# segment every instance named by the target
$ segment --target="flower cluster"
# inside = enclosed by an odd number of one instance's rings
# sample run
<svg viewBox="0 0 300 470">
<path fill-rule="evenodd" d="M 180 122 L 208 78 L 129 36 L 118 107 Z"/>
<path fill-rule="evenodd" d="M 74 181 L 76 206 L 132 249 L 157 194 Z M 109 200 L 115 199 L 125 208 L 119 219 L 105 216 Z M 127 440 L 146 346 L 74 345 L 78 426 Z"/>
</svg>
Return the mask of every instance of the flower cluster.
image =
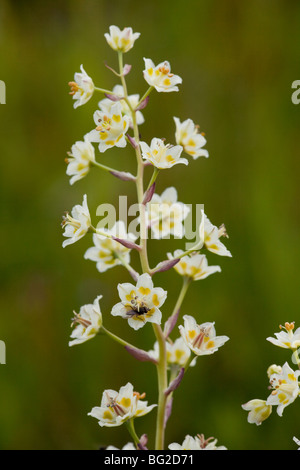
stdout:
<svg viewBox="0 0 300 470">
<path fill-rule="evenodd" d="M 199 237 L 192 249 L 185 251 L 178 249 L 172 254 L 168 253 L 156 267 L 151 268 L 147 244 L 148 232 L 156 239 L 172 237 L 182 240 L 185 236 L 185 222 L 190 212 L 189 206 L 178 200 L 178 193 L 175 187 L 168 187 L 159 194 L 155 192 L 157 179 L 161 170 L 170 170 L 177 164 L 189 165 L 189 156 L 194 160 L 209 156 L 204 135 L 190 118 L 182 121 L 174 116 L 176 128 L 173 143 L 167 143 L 164 138 L 152 137 L 150 144 L 140 140 L 139 125 L 145 123 L 144 110 L 148 104 L 151 93 L 155 90 L 160 93 L 178 92 L 183 79 L 173 73 L 169 61 L 164 61 L 156 65 L 150 58 L 145 58 L 143 76 L 149 87 L 144 94 L 129 94 L 125 77 L 131 70 L 131 66 L 123 63 L 124 57 L 133 47 L 140 34 L 127 27 L 121 30 L 116 26 L 111 26 L 105 36 L 107 43 L 118 55 L 119 71 L 109 68 L 121 81 L 109 90 L 97 87 L 81 65 L 81 73 L 76 73 L 73 82 L 69 82 L 75 109 L 85 104 L 98 92 L 104 95 L 93 114 L 94 127 L 73 145 L 66 159 L 68 176 L 72 185 L 87 176 L 91 169 L 98 168 L 124 181 L 135 182 L 138 197 L 139 215 L 136 219 L 140 228 L 140 234 L 132 234 L 121 219 L 110 226 L 101 227 L 93 225 L 85 194 L 82 205 L 77 205 L 63 217 L 64 237 L 63 247 L 76 242 L 88 233 L 92 234 L 93 245 L 88 248 L 84 255 L 85 259 L 95 262 L 97 269 L 101 274 L 116 266 L 123 266 L 135 281 L 118 283 L 116 290 L 120 300 L 108 309 L 112 317 L 120 317 L 136 332 L 151 323 L 155 338 L 153 350 L 147 351 L 140 349 L 114 334 L 106 328 L 106 313 L 100 310 L 102 295 L 98 295 L 92 304 L 83 305 L 73 318 L 70 346 L 79 345 L 97 336 L 106 335 L 124 348 L 130 354 L 138 360 L 155 364 L 158 370 L 159 390 L 158 404 L 148 405 L 144 395 L 134 391 L 133 385 L 129 382 L 118 391 L 109 389 L 103 392 L 100 406 L 94 407 L 89 414 L 96 419 L 101 427 L 115 427 L 126 423 L 133 441 L 125 445 L 124 450 L 146 449 L 148 439 L 146 433 L 139 437 L 134 429 L 134 420 L 145 415 L 157 407 L 157 421 L 155 441 L 155 449 L 163 449 L 165 428 L 172 409 L 173 395 L 190 366 L 195 366 L 199 357 L 213 354 L 229 340 L 228 336 L 216 336 L 215 322 L 200 322 L 190 315 L 183 315 L 177 338 L 172 340 L 170 336 L 179 319 L 179 314 L 188 288 L 195 280 L 202 280 L 221 270 L 220 266 L 209 265 L 206 252 L 230 257 L 231 253 L 221 241 L 221 237 L 227 237 L 225 226 L 215 227 L 204 213 L 198 230 Z M 165 312 L 166 290 L 153 282 L 153 275 L 173 269 L 183 278 L 183 285 L 172 313 L 167 318 Z M 106 166 L 102 161 L 113 147 L 124 148 L 128 145 L 135 153 L 137 165 L 136 175 Z M 224 450 L 223 446 L 217 447 L 215 438 L 205 439 L 202 434 L 195 437 L 186 436 L 182 444 L 171 443 L 168 447 L 172 450 Z M 139 256 L 140 266 L 137 270 L 132 266 L 133 251 Z M 154 173 L 146 186 L 144 181 L 148 166 Z M 273 379 L 274 387 L 280 387 L 280 380 Z M 97 157 L 95 145 L 99 151 Z"/>
<path fill-rule="evenodd" d="M 248 416 L 248 422 L 259 425 L 271 415 L 273 405 L 277 407 L 277 415 L 282 416 L 284 409 L 289 405 L 295 401 L 300 394 L 299 382 L 300 370 L 294 371 L 286 361 L 282 367 L 274 364 L 268 368 L 267 373 L 269 380 L 269 387 L 272 391 L 267 400 L 254 399 L 243 405 L 242 406 L 244 410 L 249 411 Z M 290 323 L 286 322 L 284 327 L 280 326 L 280 330 L 286 330 L 275 334 L 276 338 L 268 337 L 267 340 L 279 347 L 292 350 L 292 361 L 300 367 L 300 361 L 297 350 L 300 345 L 300 327 L 294 331 L 295 326 L 294 322 Z"/>
</svg>

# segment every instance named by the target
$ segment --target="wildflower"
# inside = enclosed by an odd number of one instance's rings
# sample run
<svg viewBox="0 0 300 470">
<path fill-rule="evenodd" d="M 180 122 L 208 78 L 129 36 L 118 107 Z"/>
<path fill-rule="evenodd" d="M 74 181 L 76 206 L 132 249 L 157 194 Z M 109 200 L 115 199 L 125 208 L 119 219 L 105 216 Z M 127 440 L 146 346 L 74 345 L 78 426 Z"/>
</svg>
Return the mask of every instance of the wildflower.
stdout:
<svg viewBox="0 0 300 470">
<path fill-rule="evenodd" d="M 177 75 L 171 74 L 171 68 L 169 62 L 165 61 L 156 66 L 154 64 L 152 60 L 144 58 L 145 66 L 145 70 L 143 71 L 144 77 L 146 81 L 150 86 L 154 87 L 159 92 L 171 92 L 179 90 L 177 85 L 182 83 L 182 79 Z"/>
<path fill-rule="evenodd" d="M 300 370 L 295 372 L 291 369 L 287 362 L 283 365 L 281 373 L 275 373 L 271 375 L 270 380 L 270 384 L 273 389 L 271 394 L 266 401 L 267 405 L 277 406 L 277 412 L 279 416 L 282 416 L 284 408 L 295 401 L 299 394 L 299 386 L 298 379 L 300 374 Z"/>
<path fill-rule="evenodd" d="M 182 337 L 187 346 L 193 351 L 195 355 L 199 356 L 204 355 L 209 355 L 214 353 L 230 339 L 226 336 L 216 336 L 216 331 L 213 323 L 208 322 L 198 325 L 195 319 L 191 316 L 186 315 L 183 317 L 184 321 L 184 326 L 180 325 L 179 330 Z"/>
<path fill-rule="evenodd" d="M 99 107 L 104 113 L 109 114 L 111 113 L 111 109 L 114 103 L 115 102 L 108 98 L 105 98 L 98 103 Z M 128 105 L 124 99 L 120 99 L 121 109 L 122 114 L 127 116 L 130 120 L 130 124 L 132 127 L 132 122 L 131 111 Z M 140 100 L 140 96 L 141 95 L 137 94 L 132 95 L 128 96 L 128 100 L 133 110 L 137 107 Z M 112 94 L 118 96 L 116 97 L 124 98 L 124 90 L 122 85 L 117 85 L 112 89 L 113 93 Z M 138 125 L 144 124 L 144 116 L 139 109 L 136 113 L 136 120 Z"/>
<path fill-rule="evenodd" d="M 63 242 L 63 247 L 74 243 L 80 239 L 87 233 L 91 226 L 91 220 L 89 211 L 87 203 L 87 197 L 88 196 L 84 195 L 82 205 L 75 205 L 71 211 L 71 217 L 68 212 L 63 218 L 62 226 L 66 229 L 62 235 L 69 238 Z"/>
<path fill-rule="evenodd" d="M 89 101 L 93 94 L 95 89 L 94 84 L 91 78 L 87 74 L 83 68 L 83 65 L 81 65 L 81 73 L 75 73 L 74 78 L 75 82 L 69 82 L 69 86 L 72 88 L 70 94 L 73 95 L 73 99 L 76 100 L 74 104 L 75 109 L 78 107 L 83 105 Z"/>
<path fill-rule="evenodd" d="M 161 169 L 167 169 L 172 167 L 177 164 L 182 163 L 188 166 L 188 160 L 180 157 L 183 149 L 180 145 L 172 146 L 169 144 L 165 145 L 162 139 L 154 138 L 153 137 L 150 147 L 144 142 L 140 142 L 142 153 L 142 157 L 146 160 L 152 163 L 156 168 Z"/>
<path fill-rule="evenodd" d="M 186 436 L 182 444 L 174 443 L 171 444 L 167 447 L 171 450 L 227 450 L 227 448 L 223 446 L 217 447 L 216 442 L 217 444 L 217 440 L 212 437 L 207 439 L 206 440 L 203 434 L 194 437 L 194 438 L 189 435 Z"/>
<path fill-rule="evenodd" d="M 200 226 L 199 231 L 201 241 L 199 247 L 199 249 L 205 246 L 209 251 L 222 256 L 226 256 L 230 257 L 232 256 L 230 252 L 220 240 L 221 237 L 228 237 L 225 226 L 223 224 L 218 228 L 212 224 L 208 218 L 202 210 L 202 218 Z"/>
<path fill-rule="evenodd" d="M 267 405 L 265 400 L 255 399 L 254 399 L 241 406 L 244 410 L 249 411 L 247 420 L 250 424 L 254 423 L 257 425 L 261 425 L 261 423 L 269 417 L 272 411 L 272 407 L 271 405 Z"/>
<path fill-rule="evenodd" d="M 221 272 L 221 268 L 218 266 L 208 266 L 208 264 L 206 256 L 195 252 L 188 255 L 181 257 L 179 262 L 173 268 L 182 276 L 188 277 L 194 281 L 204 279 L 213 274 L 217 272 Z M 168 252 L 168 259 L 174 259 L 179 258 L 183 252 L 182 250 L 176 250 L 173 255 Z"/>
<path fill-rule="evenodd" d="M 286 330 L 278 333 L 275 333 L 276 339 L 268 336 L 267 340 L 271 342 L 273 344 L 282 348 L 296 350 L 300 345 L 300 328 L 297 328 L 294 332 L 294 322 L 290 323 L 286 322 L 284 327 L 281 326 L 278 328 Z"/>
<path fill-rule="evenodd" d="M 78 181 L 86 176 L 90 169 L 91 163 L 95 161 L 95 153 L 93 145 L 87 141 L 78 141 L 73 145 L 69 156 L 66 160 L 68 164 L 67 170 L 66 174 L 73 177 L 69 180 L 71 185 Z"/>
<path fill-rule="evenodd" d="M 178 238 L 182 238 L 184 235 L 184 228 L 182 223 L 187 216 L 190 210 L 186 205 L 180 202 L 177 202 L 177 190 L 173 187 L 169 187 L 160 195 L 154 194 L 151 201 L 147 205 L 147 222 L 150 227 L 154 238 L 158 239 L 160 238 L 164 238 L 171 234 Z"/>
<path fill-rule="evenodd" d="M 176 143 L 184 148 L 184 152 L 196 159 L 202 156 L 208 158 L 209 156 L 208 151 L 202 148 L 206 144 L 206 140 L 203 133 L 199 133 L 198 128 L 191 119 L 187 119 L 181 123 L 178 117 L 173 117 L 176 125 L 176 134 L 175 132 Z"/>
<path fill-rule="evenodd" d="M 94 247 L 89 248 L 85 253 L 84 258 L 96 262 L 97 270 L 102 273 L 115 266 L 122 264 L 122 261 L 126 263 L 130 263 L 130 249 L 111 238 L 111 236 L 117 237 L 123 240 L 126 240 L 134 242 L 137 238 L 132 234 L 126 232 L 124 221 L 119 221 L 110 229 L 102 229 L 102 232 L 107 233 L 108 237 L 95 233 L 93 236 Z"/>
<path fill-rule="evenodd" d="M 135 40 L 139 38 L 140 33 L 133 33 L 132 27 L 125 27 L 122 32 L 117 26 L 113 25 L 109 27 L 109 33 L 105 33 L 104 35 L 107 41 L 111 48 L 117 51 L 125 53 L 129 51 L 134 45 Z"/>
<path fill-rule="evenodd" d="M 122 108 L 120 102 L 117 102 L 113 104 L 109 113 L 98 110 L 94 112 L 94 120 L 97 126 L 95 129 L 88 133 L 85 137 L 88 141 L 92 142 L 99 143 L 99 151 L 103 154 L 107 149 L 115 146 L 120 147 L 126 147 L 126 140 L 125 135 L 129 126 L 129 120 L 128 116 L 122 116 Z"/>
<path fill-rule="evenodd" d="M 79 313 L 74 312 L 74 316 L 72 326 L 76 326 L 71 335 L 73 341 L 69 342 L 69 346 L 77 345 L 85 342 L 95 337 L 98 333 L 101 328 L 102 324 L 102 316 L 100 308 L 99 302 L 102 297 L 100 294 L 95 300 L 93 304 L 88 304 L 81 307 Z"/>
<path fill-rule="evenodd" d="M 152 280 L 149 274 L 144 274 L 139 276 L 136 287 L 129 283 L 118 284 L 118 290 L 121 301 L 113 307 L 111 314 L 114 316 L 120 316 L 128 320 L 129 325 L 134 329 L 137 330 L 143 327 L 146 322 L 150 322 L 160 324 L 162 315 L 159 308 L 165 301 L 167 294 L 168 293 L 161 288 L 154 288 Z"/>
<path fill-rule="evenodd" d="M 129 442 L 129 444 L 128 442 L 125 446 L 124 445 L 122 449 L 117 449 L 119 448 L 109 445 L 111 446 L 107 446 L 105 450 L 137 450 L 134 444 Z"/>
<path fill-rule="evenodd" d="M 112 390 L 105 390 L 103 394 L 100 407 L 94 407 L 88 415 L 97 419 L 100 426 L 113 427 L 122 425 L 125 422 L 130 419 L 143 416 L 150 412 L 156 405 L 148 406 L 147 401 L 142 401 L 141 398 L 144 398 L 145 394 L 141 395 L 138 393 L 133 391 L 133 387 L 131 383 L 126 383 L 128 384 L 120 388 L 119 392 Z"/>
</svg>

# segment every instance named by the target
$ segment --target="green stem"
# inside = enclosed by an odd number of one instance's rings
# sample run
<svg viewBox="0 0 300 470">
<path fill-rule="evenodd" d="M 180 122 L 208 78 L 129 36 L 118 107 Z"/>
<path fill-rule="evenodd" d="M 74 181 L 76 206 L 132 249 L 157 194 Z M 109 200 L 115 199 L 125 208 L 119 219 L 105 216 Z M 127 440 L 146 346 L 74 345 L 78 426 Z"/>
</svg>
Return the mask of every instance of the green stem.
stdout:
<svg viewBox="0 0 300 470">
<path fill-rule="evenodd" d="M 113 91 L 104 89 L 103 88 L 95 87 L 94 90 L 101 93 L 106 94 L 114 94 Z"/>
<path fill-rule="evenodd" d="M 183 279 L 183 284 L 176 303 L 171 316 L 175 315 L 181 307 L 182 304 L 192 280 L 191 278 L 185 276 Z"/>
<path fill-rule="evenodd" d="M 131 348 L 137 349 L 137 348 L 121 338 L 111 332 L 102 326 L 100 330 L 100 334 L 101 332 L 105 333 L 105 334 L 116 342 L 123 346 L 127 346 Z"/>
<path fill-rule="evenodd" d="M 157 373 L 159 390 L 158 403 L 157 419 L 156 426 L 156 431 L 155 450 L 164 450 L 165 425 L 165 414 L 167 399 L 165 395 L 165 391 L 168 385 L 167 374 L 167 364 L 166 343 L 164 335 L 160 326 L 156 324 L 153 324 L 153 328 L 158 342 L 159 348 L 159 361 L 157 365 Z"/>
<path fill-rule="evenodd" d="M 137 109 L 141 104 L 150 94 L 154 88 L 152 85 L 150 88 L 149 86 L 149 88 L 140 100 L 136 108 Z"/>
<path fill-rule="evenodd" d="M 147 192 L 154 183 L 156 181 L 159 171 L 159 169 L 155 167 L 154 168 L 153 173 L 147 189 L 146 192 Z"/>
<path fill-rule="evenodd" d="M 137 446 L 140 441 L 140 440 L 136 433 L 134 425 L 134 420 L 133 418 L 127 421 L 126 420 L 126 425 L 129 433 L 134 441 L 134 444 Z"/>
<path fill-rule="evenodd" d="M 99 235 L 103 236 L 103 237 L 111 239 L 112 237 L 113 236 L 107 233 L 107 232 L 100 230 L 102 229 L 95 228 L 92 224 L 89 228 L 89 232 L 96 233 Z"/>
<path fill-rule="evenodd" d="M 123 173 L 119 170 L 117 170 L 113 168 L 107 166 L 99 163 L 95 161 L 91 162 L 91 164 L 107 172 L 110 172 Z"/>
<path fill-rule="evenodd" d="M 189 358 L 185 364 L 184 366 L 185 372 L 185 374 L 188 369 L 191 363 L 197 356 L 191 351 L 191 354 Z"/>
</svg>

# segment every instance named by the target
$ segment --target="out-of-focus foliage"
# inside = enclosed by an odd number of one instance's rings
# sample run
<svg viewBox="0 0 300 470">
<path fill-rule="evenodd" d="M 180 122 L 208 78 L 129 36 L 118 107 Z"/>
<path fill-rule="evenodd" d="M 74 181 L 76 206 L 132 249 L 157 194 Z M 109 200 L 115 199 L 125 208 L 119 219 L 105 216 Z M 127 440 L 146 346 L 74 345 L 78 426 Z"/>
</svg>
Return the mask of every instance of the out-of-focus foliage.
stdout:
<svg viewBox="0 0 300 470">
<path fill-rule="evenodd" d="M 149 141 L 154 135 L 174 142 L 174 116 L 184 119 L 191 117 L 206 134 L 210 158 L 191 161 L 188 168 L 176 167 L 162 174 L 157 187 L 159 194 L 167 186 L 176 185 L 180 200 L 188 204 L 204 203 L 207 214 L 215 225 L 225 223 L 230 235 L 227 245 L 233 254 L 233 260 L 208 254 L 210 263 L 222 265 L 222 273 L 193 284 L 181 313 L 192 315 L 201 321 L 216 321 L 217 334 L 226 334 L 232 339 L 215 356 L 199 358 L 197 367 L 190 370 L 176 396 L 167 434 L 167 442 L 182 442 L 185 434 L 213 436 L 230 449 L 295 449 L 292 437 L 300 434 L 299 420 L 300 408 L 297 402 L 286 409 L 281 419 L 275 413 L 260 427 L 248 424 L 241 404 L 253 398 L 266 398 L 269 393 L 266 370 L 271 363 L 282 364 L 291 358 L 288 351 L 277 349 L 265 341 L 284 321 L 300 321 L 299 263 L 300 259 L 299 170 L 299 138 L 300 108 L 291 103 L 291 82 L 300 78 L 299 55 L 300 5 L 298 1 L 274 0 L 244 2 L 232 0 L 142 2 L 137 0 L 107 1 L 0 1 L 0 77 L 7 85 L 7 104 L 0 107 L 1 123 L 0 195 L 1 207 L 1 298 L 0 337 L 7 345 L 7 365 L 0 368 L 0 449 L 96 449 L 106 444 L 122 445 L 129 441 L 125 428 L 102 429 L 87 414 L 93 406 L 98 405 L 104 388 L 117 388 L 129 381 L 141 392 L 146 391 L 150 403 L 156 402 L 155 369 L 151 364 L 138 363 L 104 336 L 72 349 L 67 348 L 72 311 L 103 293 L 102 309 L 107 327 L 145 349 L 153 347 L 153 334 L 150 324 L 140 332 L 132 331 L 123 320 L 110 316 L 110 309 L 117 300 L 116 283 L 128 281 L 128 276 L 120 267 L 100 276 L 92 262 L 83 260 L 83 254 L 92 241 L 88 237 L 63 250 L 60 223 L 62 213 L 81 201 L 86 192 L 92 214 L 100 202 L 118 203 L 118 193 L 128 194 L 130 201 L 135 202 L 134 184 L 118 181 L 96 169 L 71 188 L 65 173 L 65 155 L 73 143 L 94 127 L 92 115 L 97 106 L 98 95 L 85 106 L 74 111 L 67 84 L 82 64 L 98 86 L 110 87 L 117 82 L 104 63 L 116 68 L 116 58 L 103 36 L 110 25 L 131 26 L 142 34 L 125 60 L 134 66 L 128 78 L 129 91 L 142 93 L 147 89 L 142 74 L 144 57 L 150 57 L 156 63 L 169 59 L 173 71 L 184 79 L 179 94 L 153 94 L 145 111 L 146 122 L 141 128 L 143 140 Z M 98 161 L 128 171 L 135 171 L 134 153 L 128 148 L 107 151 Z M 173 271 L 156 277 L 155 284 L 168 290 L 168 298 L 163 310 L 166 317 L 170 313 L 181 285 L 180 277 Z M 150 242 L 152 265 L 183 242 Z M 153 412 L 137 422 L 137 432 L 153 434 L 155 417 Z"/>
</svg>

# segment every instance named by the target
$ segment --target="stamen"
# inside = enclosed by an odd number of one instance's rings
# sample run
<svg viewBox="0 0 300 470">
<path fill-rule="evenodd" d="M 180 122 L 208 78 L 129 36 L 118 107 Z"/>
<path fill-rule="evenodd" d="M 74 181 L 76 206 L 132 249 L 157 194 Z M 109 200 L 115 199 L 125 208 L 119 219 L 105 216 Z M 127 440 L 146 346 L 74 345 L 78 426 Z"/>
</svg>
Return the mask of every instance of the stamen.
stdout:
<svg viewBox="0 0 300 470">
<path fill-rule="evenodd" d="M 81 325 L 85 328 L 87 328 L 93 324 L 89 321 L 85 319 L 84 319 L 78 314 L 74 311 L 73 312 L 75 316 L 72 320 L 72 328 L 75 324 L 79 324 Z"/>
<path fill-rule="evenodd" d="M 126 414 L 123 408 L 117 403 L 115 399 L 111 397 L 107 394 L 108 402 L 107 407 L 111 409 L 119 416 L 123 416 Z"/>
<path fill-rule="evenodd" d="M 136 400 L 144 399 L 146 397 L 146 393 L 144 391 L 141 395 L 139 392 L 133 392 L 133 395 L 138 399 Z"/>
<path fill-rule="evenodd" d="M 200 441 L 200 447 L 203 449 L 205 449 L 209 443 L 211 441 L 215 439 L 216 438 L 212 437 L 205 439 L 204 435 L 202 434 L 198 434 L 197 436 Z"/>
</svg>

